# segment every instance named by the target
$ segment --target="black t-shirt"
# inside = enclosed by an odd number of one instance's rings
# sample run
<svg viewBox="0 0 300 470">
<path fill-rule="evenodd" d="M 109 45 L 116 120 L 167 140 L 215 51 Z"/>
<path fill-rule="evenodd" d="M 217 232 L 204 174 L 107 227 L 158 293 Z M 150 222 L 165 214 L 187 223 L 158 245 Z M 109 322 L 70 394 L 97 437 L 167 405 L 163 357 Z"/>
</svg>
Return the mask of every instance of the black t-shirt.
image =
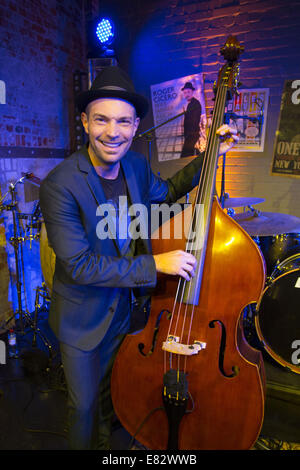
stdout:
<svg viewBox="0 0 300 470">
<path fill-rule="evenodd" d="M 114 211 L 113 208 L 110 214 L 112 218 L 116 228 L 116 236 L 121 252 L 125 246 L 125 244 L 128 245 L 128 228 L 129 220 L 128 213 L 129 201 L 127 187 L 123 172 L 121 168 L 116 179 L 107 179 L 99 176 L 104 193 L 106 197 L 107 203 L 114 207 Z M 120 196 L 126 196 L 126 205 L 120 200 Z"/>
<path fill-rule="evenodd" d="M 108 202 L 112 202 L 117 205 L 119 204 L 119 196 L 127 196 L 127 188 L 125 180 L 122 169 L 120 168 L 118 175 L 116 179 L 107 179 L 100 176 L 100 178 L 101 184 L 107 200 Z"/>
</svg>

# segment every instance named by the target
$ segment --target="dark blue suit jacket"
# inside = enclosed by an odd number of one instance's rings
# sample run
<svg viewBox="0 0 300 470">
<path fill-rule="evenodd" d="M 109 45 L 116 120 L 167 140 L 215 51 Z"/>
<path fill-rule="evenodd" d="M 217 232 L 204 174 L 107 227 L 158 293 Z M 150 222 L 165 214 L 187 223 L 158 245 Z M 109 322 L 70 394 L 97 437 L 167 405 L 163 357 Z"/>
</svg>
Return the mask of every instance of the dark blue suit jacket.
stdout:
<svg viewBox="0 0 300 470">
<path fill-rule="evenodd" d="M 62 162 L 50 172 L 41 184 L 40 193 L 40 203 L 46 227 L 49 242 L 56 255 L 56 261 L 49 317 L 49 322 L 58 339 L 66 343 L 84 350 L 91 350 L 100 342 L 113 320 L 121 289 L 136 288 L 142 292 L 144 288 L 153 288 L 156 283 L 156 272 L 154 260 L 151 251 L 151 239 L 138 239 L 135 256 L 121 256 L 116 241 L 110 238 L 102 240 L 97 237 L 96 228 L 99 218 L 96 214 L 97 207 L 106 201 L 99 178 L 89 158 L 87 148 L 83 147 Z M 202 156 L 195 159 L 166 182 L 154 175 L 146 158 L 142 155 L 130 151 L 120 160 L 128 187 L 131 203 L 142 203 L 149 207 L 151 203 L 174 202 L 198 184 L 202 160 Z"/>
</svg>

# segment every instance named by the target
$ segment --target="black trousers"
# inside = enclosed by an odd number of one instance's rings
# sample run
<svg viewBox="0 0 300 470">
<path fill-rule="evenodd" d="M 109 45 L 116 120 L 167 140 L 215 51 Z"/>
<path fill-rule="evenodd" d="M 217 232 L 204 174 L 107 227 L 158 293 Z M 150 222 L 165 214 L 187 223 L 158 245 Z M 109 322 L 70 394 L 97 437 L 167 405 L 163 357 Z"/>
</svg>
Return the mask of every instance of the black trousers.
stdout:
<svg viewBox="0 0 300 470">
<path fill-rule="evenodd" d="M 68 388 L 68 427 L 69 447 L 73 450 L 110 449 L 110 441 L 112 422 L 114 414 L 110 390 L 110 383 L 113 364 L 121 344 L 129 328 L 129 299 L 127 304 L 122 302 L 122 311 L 119 320 L 112 325 L 99 345 L 91 351 L 83 351 L 64 343 L 60 343 L 61 356 Z"/>
</svg>

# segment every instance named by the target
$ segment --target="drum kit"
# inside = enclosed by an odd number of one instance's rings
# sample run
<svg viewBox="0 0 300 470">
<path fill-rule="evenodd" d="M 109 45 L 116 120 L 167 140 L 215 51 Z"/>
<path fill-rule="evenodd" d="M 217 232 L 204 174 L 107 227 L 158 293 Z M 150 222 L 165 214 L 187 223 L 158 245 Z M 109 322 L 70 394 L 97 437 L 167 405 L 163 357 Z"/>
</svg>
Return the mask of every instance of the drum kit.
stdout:
<svg viewBox="0 0 300 470">
<path fill-rule="evenodd" d="M 261 212 L 253 208 L 253 205 L 261 203 L 265 199 L 255 198 L 224 198 L 223 209 L 227 209 L 228 214 L 250 235 L 260 249 L 265 263 L 266 273 L 266 283 L 260 299 L 257 305 L 252 305 L 246 308 L 244 314 L 244 327 L 249 336 L 253 336 L 253 329 L 261 345 L 277 363 L 295 373 L 300 373 L 300 219 L 286 214 L 266 212 Z M 244 208 L 243 212 L 235 214 L 233 209 L 239 207 Z"/>
</svg>

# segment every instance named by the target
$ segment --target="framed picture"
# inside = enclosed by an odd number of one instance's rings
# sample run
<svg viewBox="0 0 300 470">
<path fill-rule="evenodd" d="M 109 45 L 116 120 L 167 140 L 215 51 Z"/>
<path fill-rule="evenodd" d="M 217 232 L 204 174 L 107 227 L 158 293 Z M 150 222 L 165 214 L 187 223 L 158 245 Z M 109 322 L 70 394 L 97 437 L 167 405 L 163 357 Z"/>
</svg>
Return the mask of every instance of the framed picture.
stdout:
<svg viewBox="0 0 300 470">
<path fill-rule="evenodd" d="M 300 80 L 287 80 L 285 82 L 281 102 L 281 106 L 278 127 L 276 133 L 274 146 L 272 168 L 271 173 L 274 175 L 280 175 L 296 177 L 300 177 Z"/>
<path fill-rule="evenodd" d="M 206 143 L 206 114 L 204 94 L 203 74 L 193 74 L 151 86 L 151 95 L 154 121 L 155 137 L 159 162 L 194 156 L 205 149 Z"/>
<path fill-rule="evenodd" d="M 229 151 L 234 152 L 263 152 L 264 146 L 266 128 L 268 104 L 269 100 L 269 89 L 265 88 L 259 89 L 239 89 L 238 92 L 233 99 L 228 101 L 225 114 L 225 122 L 229 124 L 231 127 L 236 128 L 239 134 L 239 142 Z"/>
</svg>

